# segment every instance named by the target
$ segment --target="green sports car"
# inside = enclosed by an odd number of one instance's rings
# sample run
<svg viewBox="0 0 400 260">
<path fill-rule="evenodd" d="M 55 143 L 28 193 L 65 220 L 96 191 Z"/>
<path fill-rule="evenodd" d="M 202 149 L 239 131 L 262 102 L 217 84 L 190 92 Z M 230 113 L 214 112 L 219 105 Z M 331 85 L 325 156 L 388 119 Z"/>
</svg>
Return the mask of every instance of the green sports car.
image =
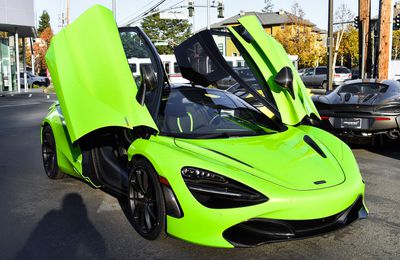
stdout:
<svg viewBox="0 0 400 260">
<path fill-rule="evenodd" d="M 52 105 L 42 124 L 42 145 L 44 168 L 49 178 L 56 179 L 68 175 L 81 179 L 94 187 L 118 193 L 128 201 L 128 216 L 135 230 L 146 239 L 156 239 L 163 233 L 197 244 L 218 247 L 243 247 L 316 235 L 343 227 L 368 214 L 363 202 L 365 186 L 354 157 L 348 146 L 332 135 L 309 124 L 310 118 L 320 118 L 299 76 L 281 45 L 264 31 L 255 16 L 240 17 L 240 25 L 228 27 L 227 32 L 202 31 L 194 35 L 175 48 L 176 60 L 182 75 L 191 84 L 171 85 L 162 62 L 154 46 L 139 27 L 117 28 L 111 11 L 96 4 L 53 38 L 46 57 L 59 102 Z M 221 38 L 230 39 L 236 52 L 242 56 L 253 77 L 240 78 L 221 53 L 218 44 Z M 228 77 L 240 84 L 255 103 L 248 102 L 233 93 L 218 89 L 218 81 Z"/>
</svg>

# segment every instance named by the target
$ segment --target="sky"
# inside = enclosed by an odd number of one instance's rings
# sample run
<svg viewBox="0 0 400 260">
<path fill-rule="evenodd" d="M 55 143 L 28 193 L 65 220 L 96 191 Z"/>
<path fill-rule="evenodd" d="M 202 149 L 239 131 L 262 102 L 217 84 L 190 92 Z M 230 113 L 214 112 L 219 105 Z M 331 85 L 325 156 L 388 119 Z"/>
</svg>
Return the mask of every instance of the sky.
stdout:
<svg viewBox="0 0 400 260">
<path fill-rule="evenodd" d="M 328 14 L 328 0 L 297 0 L 305 12 L 305 18 L 316 24 L 319 28 L 327 30 Z M 117 21 L 120 26 L 123 22 L 148 8 L 160 0 L 117 0 Z M 52 28 L 56 34 L 60 29 L 60 18 L 63 11 L 65 12 L 66 0 L 34 0 L 37 18 L 45 9 L 50 15 Z M 224 12 L 225 18 L 238 14 L 241 10 L 246 11 L 260 11 L 264 6 L 264 0 L 224 0 L 225 11 Z M 111 9 L 112 4 L 112 0 L 70 0 L 70 12 L 71 22 L 86 10 L 95 4 L 101 4 Z M 206 8 L 199 7 L 195 9 L 195 31 L 207 26 L 206 12 Z M 291 7 L 296 0 L 271 0 L 274 5 L 274 11 L 282 10 L 290 11 Z M 334 0 L 334 6 L 335 10 L 341 4 L 345 3 L 352 12 L 357 16 L 358 4 L 358 0 Z M 187 0 L 166 0 L 165 7 L 171 6 L 174 4 L 178 4 L 177 6 L 187 5 Z M 378 0 L 372 0 L 372 16 L 378 15 Z M 212 23 L 222 20 L 217 18 L 216 10 L 212 8 L 210 18 Z M 195 5 L 207 5 L 207 0 L 195 0 Z M 189 18 L 192 23 L 193 18 Z"/>
</svg>

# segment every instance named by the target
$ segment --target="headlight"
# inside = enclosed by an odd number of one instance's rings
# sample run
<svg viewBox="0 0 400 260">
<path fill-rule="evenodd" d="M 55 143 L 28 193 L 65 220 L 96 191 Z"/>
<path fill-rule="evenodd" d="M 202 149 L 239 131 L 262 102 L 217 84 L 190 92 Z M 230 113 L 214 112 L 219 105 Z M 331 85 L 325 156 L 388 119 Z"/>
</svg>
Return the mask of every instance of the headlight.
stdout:
<svg viewBox="0 0 400 260">
<path fill-rule="evenodd" d="M 266 202 L 268 198 L 255 190 L 243 184 L 231 179 L 213 172 L 193 167 L 184 167 L 181 171 L 182 176 L 188 188 L 196 199 L 203 205 L 210 208 L 232 208 L 248 206 Z"/>
</svg>

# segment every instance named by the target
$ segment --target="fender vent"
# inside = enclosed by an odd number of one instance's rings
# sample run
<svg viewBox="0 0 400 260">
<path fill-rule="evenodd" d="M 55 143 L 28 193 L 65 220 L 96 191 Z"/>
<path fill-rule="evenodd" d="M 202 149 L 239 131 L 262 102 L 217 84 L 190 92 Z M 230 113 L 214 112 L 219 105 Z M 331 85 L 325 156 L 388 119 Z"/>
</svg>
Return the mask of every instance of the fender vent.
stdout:
<svg viewBox="0 0 400 260">
<path fill-rule="evenodd" d="M 312 138 L 307 135 L 305 135 L 303 139 L 305 142 L 319 154 L 324 158 L 326 158 L 327 157 L 320 147 L 319 147 Z"/>
</svg>

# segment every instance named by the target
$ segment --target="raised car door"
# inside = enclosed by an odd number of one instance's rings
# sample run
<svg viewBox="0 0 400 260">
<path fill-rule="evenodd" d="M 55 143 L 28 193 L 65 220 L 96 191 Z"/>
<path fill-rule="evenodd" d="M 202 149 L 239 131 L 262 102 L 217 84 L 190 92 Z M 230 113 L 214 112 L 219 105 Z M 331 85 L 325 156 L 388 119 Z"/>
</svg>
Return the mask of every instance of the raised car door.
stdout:
<svg viewBox="0 0 400 260">
<path fill-rule="evenodd" d="M 109 9 L 96 4 L 68 26 L 60 31 L 52 40 L 50 47 L 46 55 L 46 60 L 48 65 L 70 137 L 73 143 L 85 135 L 97 129 L 116 126 L 131 129 L 138 127 L 145 127 L 155 132 L 159 131 L 152 117 L 152 113 L 157 110 L 157 100 L 160 96 L 163 79 L 163 70 L 158 67 L 159 57 L 147 55 L 142 51 L 151 50 L 146 54 L 153 53 L 154 47 L 140 30 L 135 28 L 131 31 L 123 29 L 120 35 L 112 13 Z M 135 55 L 140 58 L 146 73 L 145 79 L 138 74 L 134 75 L 130 69 L 128 57 Z M 142 79 L 153 85 L 147 85 L 146 98 L 149 108 L 144 104 L 143 100 L 139 100 L 138 89 Z M 124 31 L 128 39 L 123 45 Z M 135 82 L 135 77 L 140 79 Z"/>
<path fill-rule="evenodd" d="M 246 16 L 239 19 L 240 26 L 232 26 L 228 27 L 239 47 L 242 47 L 242 55 L 245 55 L 253 61 L 253 63 L 258 69 L 261 75 L 267 83 L 280 114 L 282 122 L 288 125 L 295 125 L 301 122 L 304 117 L 314 115 L 319 116 L 311 98 L 297 72 L 284 49 L 274 38 L 266 33 L 259 22 L 256 16 Z M 285 67 L 290 69 L 293 76 L 292 86 L 288 88 L 281 87 L 274 78 Z"/>
</svg>

